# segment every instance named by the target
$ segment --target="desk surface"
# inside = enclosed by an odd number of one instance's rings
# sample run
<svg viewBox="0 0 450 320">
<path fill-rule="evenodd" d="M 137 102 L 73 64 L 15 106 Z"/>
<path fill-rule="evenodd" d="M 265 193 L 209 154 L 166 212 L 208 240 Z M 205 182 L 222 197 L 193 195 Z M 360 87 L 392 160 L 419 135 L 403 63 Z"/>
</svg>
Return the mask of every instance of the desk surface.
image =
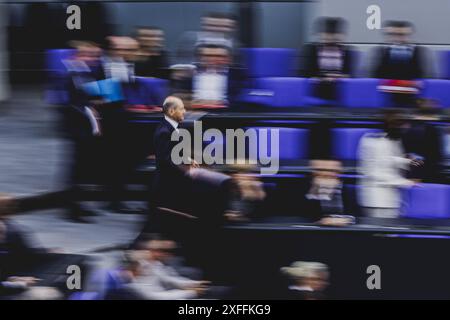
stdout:
<svg viewBox="0 0 450 320">
<path fill-rule="evenodd" d="M 286 218 L 278 217 L 263 221 L 239 224 L 226 226 L 227 229 L 261 230 L 301 231 L 316 232 L 352 232 L 373 233 L 378 236 L 391 237 L 420 238 L 439 238 L 450 239 L 450 221 L 446 219 L 437 220 L 437 219 L 432 220 L 404 219 L 392 219 L 370 218 L 359 217 L 356 224 L 342 227 L 324 226 L 312 223 L 306 223 L 300 218 Z"/>
</svg>

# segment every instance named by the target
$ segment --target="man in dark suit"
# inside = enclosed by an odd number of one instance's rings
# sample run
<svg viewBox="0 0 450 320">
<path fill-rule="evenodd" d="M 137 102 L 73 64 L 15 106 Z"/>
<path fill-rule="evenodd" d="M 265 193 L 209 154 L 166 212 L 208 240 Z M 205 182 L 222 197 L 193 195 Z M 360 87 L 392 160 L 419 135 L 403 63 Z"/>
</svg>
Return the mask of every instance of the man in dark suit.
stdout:
<svg viewBox="0 0 450 320">
<path fill-rule="evenodd" d="M 90 96 L 84 92 L 83 85 L 89 82 L 98 80 L 101 76 L 99 73 L 99 57 L 101 52 L 99 47 L 94 43 L 77 41 L 71 43 L 76 49 L 75 55 L 71 58 L 63 61 L 69 75 L 67 85 L 67 91 L 69 94 L 69 105 L 62 109 L 63 115 L 63 128 L 65 135 L 71 142 L 71 153 L 69 157 L 69 165 L 67 206 L 69 210 L 68 214 L 68 218 L 75 222 L 89 222 L 83 218 L 94 214 L 94 213 L 82 208 L 78 203 L 79 185 L 84 182 L 88 177 L 91 178 L 95 171 L 95 162 L 98 155 L 93 151 L 96 149 L 97 137 L 101 135 L 101 128 L 95 108 L 95 101 L 97 97 Z"/>
<path fill-rule="evenodd" d="M 386 41 L 389 45 L 378 48 L 375 57 L 376 60 L 374 72 L 374 77 L 382 79 L 414 81 L 425 77 L 424 54 L 424 49 L 410 42 L 410 38 L 413 31 L 413 27 L 411 23 L 404 21 L 391 21 L 386 23 L 385 30 Z M 395 107 L 413 107 L 415 104 L 416 94 L 412 93 L 394 92 L 390 94 Z M 419 87 L 411 82 L 408 87 Z"/>
<path fill-rule="evenodd" d="M 424 68 L 422 59 L 423 55 L 423 49 L 411 43 L 410 40 L 413 30 L 412 24 L 406 21 L 390 21 L 386 23 L 385 30 L 386 41 L 388 45 L 377 49 L 376 61 L 374 73 L 374 78 L 405 80 L 412 80 L 424 77 Z"/>
<path fill-rule="evenodd" d="M 172 158 L 172 150 L 178 142 L 171 139 L 173 132 L 179 132 L 179 125 L 184 119 L 184 115 L 186 111 L 182 100 L 176 97 L 170 96 L 163 103 L 164 118 L 156 129 L 154 136 L 154 142 L 156 162 L 156 171 L 154 179 L 154 186 L 155 204 L 159 206 L 165 206 L 174 209 L 182 209 L 186 203 L 182 197 L 186 193 L 184 189 L 189 185 L 190 181 L 188 175 L 190 167 L 197 167 L 198 165 L 195 161 L 191 160 L 191 165 L 179 165 L 175 164 Z M 176 200 L 174 197 L 176 194 Z"/>
<path fill-rule="evenodd" d="M 351 76 L 352 56 L 350 50 L 342 44 L 345 33 L 345 21 L 340 18 L 327 18 L 318 19 L 316 27 L 316 31 L 319 37 L 319 42 L 307 45 L 305 49 L 305 55 L 304 72 L 306 77 L 310 77 L 316 79 L 314 95 L 318 98 L 328 100 L 334 100 L 337 98 L 336 85 L 336 80 Z"/>
<path fill-rule="evenodd" d="M 117 37 L 113 36 L 107 38 L 107 48 L 106 53 L 101 59 L 101 68 L 104 78 L 113 80 L 120 83 L 121 99 L 111 102 L 106 103 L 98 108 L 102 121 L 103 157 L 102 161 L 104 170 L 103 175 L 105 186 L 110 202 L 107 209 L 112 211 L 124 213 L 137 213 L 129 208 L 122 201 L 125 190 L 126 183 L 133 170 L 136 163 L 131 143 L 129 119 L 130 115 L 125 106 L 128 97 L 126 93 L 134 92 L 133 88 L 137 85 L 135 78 L 135 62 L 138 55 L 139 46 L 137 41 L 128 37 Z"/>
<path fill-rule="evenodd" d="M 167 79 L 169 76 L 169 61 L 167 52 L 164 49 L 164 33 L 162 29 L 155 27 L 139 27 L 136 31 L 136 39 L 139 43 L 140 47 L 140 54 L 137 62 L 136 63 L 136 76 L 151 77 Z"/>
<path fill-rule="evenodd" d="M 190 84 L 192 92 L 192 105 L 212 107 L 215 106 L 230 106 L 238 97 L 240 92 L 245 84 L 244 81 L 244 74 L 243 69 L 233 63 L 233 59 L 231 49 L 225 46 L 213 44 L 202 44 L 196 48 L 196 69 L 191 80 Z"/>
</svg>

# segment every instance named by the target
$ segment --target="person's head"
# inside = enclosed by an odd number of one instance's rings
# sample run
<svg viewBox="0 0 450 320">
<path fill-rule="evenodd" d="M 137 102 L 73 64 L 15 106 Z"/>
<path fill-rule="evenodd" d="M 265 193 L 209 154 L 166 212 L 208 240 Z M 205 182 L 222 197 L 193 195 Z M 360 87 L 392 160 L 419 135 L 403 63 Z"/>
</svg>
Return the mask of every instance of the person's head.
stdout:
<svg viewBox="0 0 450 320">
<path fill-rule="evenodd" d="M 139 246 L 139 250 L 148 252 L 147 258 L 153 261 L 165 262 L 173 256 L 173 252 L 178 248 L 175 242 L 171 240 L 154 238 L 155 239 L 151 239 L 144 241 L 142 241 Z"/>
<path fill-rule="evenodd" d="M 346 23 L 344 19 L 338 18 L 325 17 L 317 20 L 316 25 L 316 32 L 319 37 L 319 42 L 327 44 L 336 44 L 342 42 L 344 39 L 346 28 Z"/>
<path fill-rule="evenodd" d="M 396 139 L 394 140 L 400 139 L 403 131 L 406 127 L 407 126 L 407 122 L 403 119 L 400 116 L 400 112 L 394 109 L 388 109 L 384 111 L 383 120 L 384 131 L 385 131 L 390 139 Z"/>
<path fill-rule="evenodd" d="M 202 25 L 202 29 L 205 31 L 222 33 L 228 35 L 235 31 L 236 23 L 236 19 L 232 15 L 225 13 L 216 12 L 212 13 L 209 13 L 203 16 L 201 21 Z"/>
<path fill-rule="evenodd" d="M 89 65 L 92 65 L 97 63 L 101 55 L 101 49 L 99 45 L 95 43 L 87 41 L 73 41 L 69 44 L 76 49 L 75 59 L 82 61 Z"/>
<path fill-rule="evenodd" d="M 197 50 L 197 59 L 201 67 L 206 68 L 221 68 L 230 66 L 232 60 L 232 56 L 229 48 L 221 45 L 205 44 L 206 45 L 201 45 L 197 47 L 196 52 Z"/>
<path fill-rule="evenodd" d="M 329 274 L 327 265 L 319 262 L 310 262 L 298 261 L 293 263 L 288 267 L 281 268 L 281 271 L 286 275 L 290 277 L 294 283 L 298 286 L 305 286 L 310 288 L 314 291 L 319 292 L 325 290 L 328 285 Z"/>
<path fill-rule="evenodd" d="M 312 169 L 312 174 L 314 178 L 325 179 L 339 179 L 339 175 L 342 171 L 342 165 L 340 161 L 336 160 L 311 160 L 310 162 L 310 166 Z"/>
<path fill-rule="evenodd" d="M 186 111 L 184 105 L 183 101 L 179 98 L 174 96 L 170 96 L 165 99 L 165 100 L 163 104 L 163 111 L 165 115 L 174 120 L 180 123 L 184 120 L 184 116 Z"/>
<path fill-rule="evenodd" d="M 139 43 L 140 46 L 143 51 L 154 52 L 160 52 L 164 45 L 164 33 L 162 29 L 155 27 L 136 27 L 136 39 Z"/>
<path fill-rule="evenodd" d="M 123 37 L 111 36 L 106 39 L 107 40 L 108 54 L 113 58 L 119 58 L 132 62 L 136 60 L 139 48 L 138 42 L 134 39 L 130 37 Z"/>
<path fill-rule="evenodd" d="M 384 30 L 386 42 L 392 44 L 406 44 L 410 43 L 412 34 L 414 30 L 413 26 L 410 22 L 404 21 L 389 21 L 385 23 Z"/>
</svg>

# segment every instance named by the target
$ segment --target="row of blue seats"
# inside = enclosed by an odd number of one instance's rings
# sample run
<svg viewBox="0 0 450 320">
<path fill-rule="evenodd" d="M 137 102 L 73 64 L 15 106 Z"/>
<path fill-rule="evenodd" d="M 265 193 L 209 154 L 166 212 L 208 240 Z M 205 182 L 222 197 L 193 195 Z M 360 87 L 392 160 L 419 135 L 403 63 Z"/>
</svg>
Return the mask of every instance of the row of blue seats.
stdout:
<svg viewBox="0 0 450 320">
<path fill-rule="evenodd" d="M 267 150 L 264 150 L 263 154 L 273 155 L 271 148 L 271 130 L 277 129 L 279 133 L 279 143 L 276 144 L 279 150 L 279 158 L 281 162 L 293 162 L 301 160 L 309 159 L 310 143 L 310 130 L 305 128 L 270 127 L 253 127 L 260 134 L 262 134 L 261 129 L 267 129 L 266 133 L 268 137 L 267 144 Z M 332 156 L 336 159 L 346 161 L 353 161 L 358 159 L 357 154 L 359 141 L 364 134 L 368 133 L 379 132 L 379 129 L 371 128 L 331 128 Z M 226 150 L 225 145 L 222 150 Z"/>
<path fill-rule="evenodd" d="M 402 206 L 400 212 L 401 217 L 419 219 L 439 219 L 450 218 L 450 185 L 443 184 L 421 183 L 417 185 L 409 188 L 404 188 L 402 191 Z M 344 192 L 357 194 L 361 186 L 357 185 L 346 185 Z"/>
<path fill-rule="evenodd" d="M 292 59 L 295 55 L 293 49 L 252 48 L 243 50 L 243 60 L 247 69 L 249 77 L 252 77 L 251 88 L 244 91 L 240 98 L 241 102 L 261 105 L 271 107 L 291 107 L 312 106 L 328 104 L 328 102 L 313 97 L 313 84 L 314 80 L 310 79 L 293 77 L 291 71 Z M 338 81 L 338 98 L 334 105 L 351 108 L 378 108 L 391 106 L 390 96 L 377 90 L 380 80 L 369 78 L 351 78 Z M 52 104 L 63 104 L 67 102 L 68 96 L 61 80 L 68 75 L 62 61 L 69 58 L 75 51 L 70 49 L 54 49 L 47 52 L 47 68 L 51 73 L 51 89 L 46 91 L 46 101 Z M 142 84 L 138 92 L 125 92 L 130 104 L 160 104 L 169 92 L 169 82 L 159 79 L 146 79 L 142 78 L 137 80 Z M 450 107 L 450 80 L 434 79 L 425 79 L 421 97 L 435 99 L 441 107 Z M 148 97 L 152 97 L 150 102 Z"/>
<path fill-rule="evenodd" d="M 244 102 L 274 107 L 292 107 L 321 105 L 331 103 L 313 97 L 313 80 L 302 78 L 296 78 L 296 62 L 298 53 L 294 49 L 280 48 L 246 48 L 241 50 L 242 61 L 248 77 L 252 79 L 252 88 L 244 93 L 241 99 Z M 369 78 L 352 78 L 340 80 L 338 84 L 338 97 L 334 105 L 345 107 L 377 108 L 393 106 L 390 96 L 377 90 L 380 80 Z M 450 80 L 443 79 L 450 79 L 450 51 L 441 51 L 441 59 L 442 79 L 430 79 L 424 80 L 421 97 L 436 100 L 441 107 L 450 107 Z M 356 70 L 358 64 L 361 60 L 361 52 L 352 49 L 353 65 L 352 70 Z"/>
<path fill-rule="evenodd" d="M 337 90 L 338 94 L 337 101 L 332 102 L 326 101 L 313 97 L 314 79 L 290 77 L 267 77 L 252 80 L 254 89 L 247 90 L 240 99 L 243 102 L 273 107 L 290 107 L 313 106 L 328 104 L 349 108 L 380 108 L 394 106 L 391 95 L 381 92 L 377 88 L 380 84 L 381 79 L 369 78 L 351 78 L 338 80 L 337 85 Z M 440 107 L 450 107 L 450 80 L 434 79 L 425 79 L 423 82 L 423 88 L 419 97 L 435 100 Z"/>
</svg>

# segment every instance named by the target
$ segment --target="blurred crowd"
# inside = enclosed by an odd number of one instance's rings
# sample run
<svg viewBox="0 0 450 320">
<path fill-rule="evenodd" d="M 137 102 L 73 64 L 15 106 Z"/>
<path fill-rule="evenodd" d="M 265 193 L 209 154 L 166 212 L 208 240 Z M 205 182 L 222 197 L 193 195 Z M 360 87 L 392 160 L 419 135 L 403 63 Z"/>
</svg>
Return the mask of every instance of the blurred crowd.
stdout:
<svg viewBox="0 0 450 320">
<path fill-rule="evenodd" d="M 158 27 L 138 26 L 130 37 L 110 35 L 100 41 L 79 40 L 69 42 L 75 53 L 63 61 L 69 75 L 62 84 L 69 94 L 68 103 L 62 109 L 60 123 L 72 146 L 66 189 L 50 194 L 19 198 L 0 198 L 2 219 L 0 223 L 0 297 L 7 299 L 47 298 L 76 299 L 216 299 L 232 297 L 233 288 L 205 280 L 202 268 L 186 266 L 183 249 L 194 241 L 186 235 L 194 230 L 208 233 L 210 242 L 198 248 L 199 252 L 214 244 L 222 224 L 247 222 L 267 196 L 260 178 L 250 174 L 249 167 L 234 167 L 229 175 L 214 172 L 202 173 L 194 162 L 187 171 L 208 177 L 196 186 L 167 180 L 158 184 L 156 206 L 150 199 L 148 207 L 136 211 L 126 206 L 124 195 L 128 178 L 150 155 L 148 147 L 135 138 L 129 121 L 132 110 L 124 101 L 124 95 L 139 91 L 139 77 L 166 79 L 170 84 L 171 98 L 162 105 L 146 105 L 146 111 L 161 112 L 178 126 L 183 122 L 185 111 L 231 108 L 249 83 L 239 55 L 239 41 L 235 36 L 238 25 L 234 16 L 220 13 L 211 13 L 202 17 L 201 30 L 182 35 L 177 52 L 169 55 L 164 44 L 164 31 Z M 436 108 L 433 101 L 418 99 L 416 94 L 405 94 L 408 88 L 420 90 L 420 79 L 424 77 L 423 49 L 411 43 L 412 25 L 404 21 L 390 21 L 385 24 L 386 45 L 378 47 L 373 77 L 398 81 L 386 84 L 398 107 L 411 107 L 415 119 L 406 122 L 395 108 L 383 114 L 383 131 L 364 135 L 358 146 L 360 183 L 359 202 L 367 216 L 381 218 L 398 218 L 401 206 L 401 188 L 429 181 L 440 181 L 444 139 L 430 121 L 436 118 Z M 7 216 L 44 208 L 65 207 L 69 222 L 90 223 L 89 217 L 96 214 L 83 206 L 80 188 L 85 177 L 99 174 L 108 196 L 107 211 L 125 213 L 145 213 L 148 217 L 142 232 L 132 244 L 118 250 L 120 257 L 112 268 L 92 268 L 88 257 L 68 254 L 59 254 L 53 250 L 39 248 Z M 314 79 L 314 96 L 325 104 L 336 99 L 337 80 L 352 76 L 353 57 L 350 47 L 345 45 L 346 22 L 339 18 L 321 18 L 316 25 L 317 41 L 306 46 L 302 75 Z M 345 210 L 342 198 L 343 183 L 341 179 L 344 164 L 330 157 L 330 127 L 325 120 L 313 135 L 313 151 L 309 167 L 311 172 L 309 186 L 305 198 L 311 210 L 317 213 L 313 222 L 336 226 L 354 224 L 356 218 Z M 297 261 L 279 272 L 288 278 L 290 285 L 285 292 L 287 299 L 321 299 L 328 284 L 329 272 L 325 263 Z M 78 264 L 90 272 L 81 289 L 74 293 L 66 288 L 63 267 L 69 264 Z M 157 169 L 161 175 L 165 167 L 157 148 Z M 204 220 L 199 229 L 189 229 L 194 219 Z M 176 63 L 170 63 L 171 57 L 176 57 Z M 217 256 L 211 253 L 211 261 Z"/>
</svg>

